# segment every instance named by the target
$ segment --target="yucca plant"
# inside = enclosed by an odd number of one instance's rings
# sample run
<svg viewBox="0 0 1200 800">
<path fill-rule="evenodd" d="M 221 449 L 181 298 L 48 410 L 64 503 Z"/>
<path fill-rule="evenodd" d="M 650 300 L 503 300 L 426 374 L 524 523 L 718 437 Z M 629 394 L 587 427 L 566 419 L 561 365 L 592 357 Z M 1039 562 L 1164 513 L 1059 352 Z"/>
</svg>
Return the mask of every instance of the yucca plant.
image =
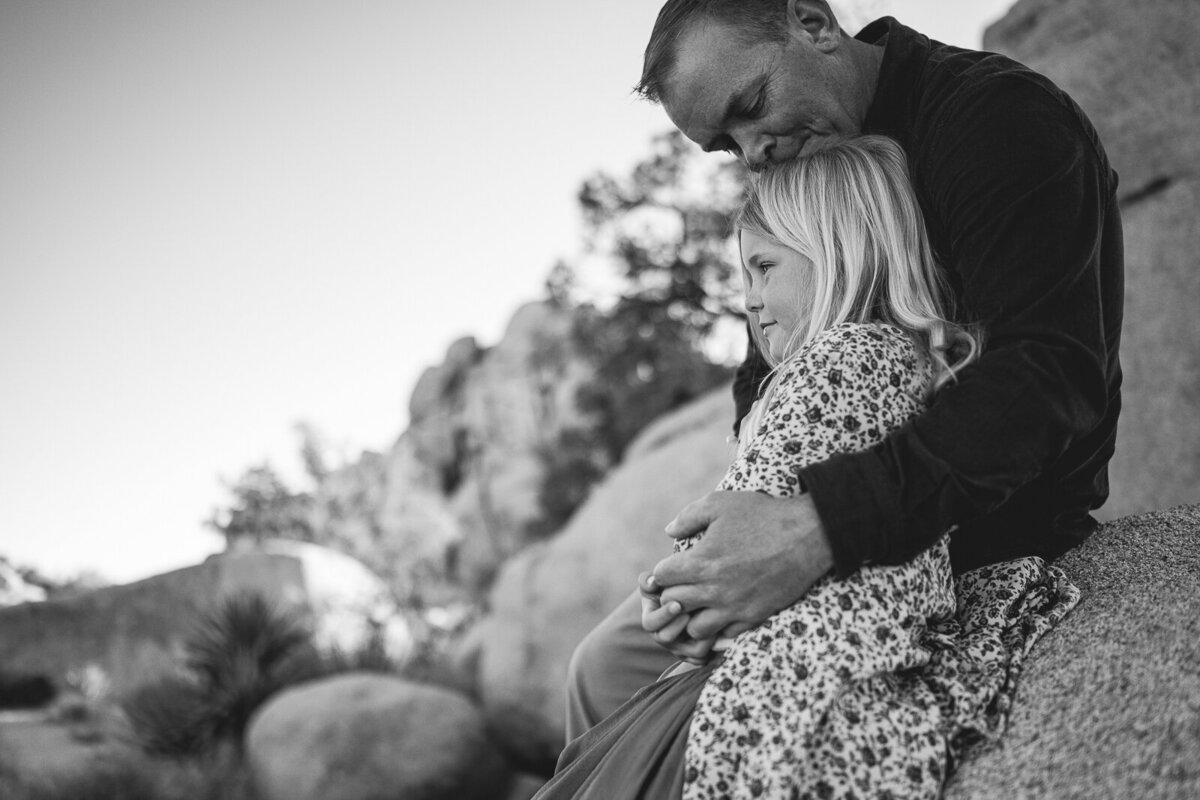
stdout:
<svg viewBox="0 0 1200 800">
<path fill-rule="evenodd" d="M 239 741 L 251 715 L 269 696 L 288 685 L 314 677 L 319 671 L 319 662 L 309 627 L 297 613 L 282 609 L 254 592 L 229 597 L 211 613 L 201 618 L 193 634 L 186 642 L 186 664 L 209 694 L 209 702 L 214 711 L 214 732 L 217 737 Z"/>
<path fill-rule="evenodd" d="M 185 641 L 185 673 L 140 687 L 123 704 L 141 745 L 149 752 L 168 755 L 187 755 L 205 752 L 224 740 L 239 746 L 251 715 L 266 699 L 285 686 L 316 676 L 321 671 L 309 628 L 297 614 L 277 607 L 255 592 L 229 596 L 201 618 Z"/>
</svg>

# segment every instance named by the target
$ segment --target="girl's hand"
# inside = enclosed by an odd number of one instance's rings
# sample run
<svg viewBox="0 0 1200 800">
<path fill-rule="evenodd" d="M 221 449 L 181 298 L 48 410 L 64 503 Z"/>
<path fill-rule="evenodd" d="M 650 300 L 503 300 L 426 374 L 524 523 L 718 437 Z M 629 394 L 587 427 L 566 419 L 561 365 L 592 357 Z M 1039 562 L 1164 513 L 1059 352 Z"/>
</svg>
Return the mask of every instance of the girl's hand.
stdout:
<svg viewBox="0 0 1200 800">
<path fill-rule="evenodd" d="M 642 626 L 662 646 L 681 660 L 696 665 L 703 665 L 708 659 L 717 638 L 693 639 L 685 632 L 691 617 L 677 600 L 663 605 L 661 601 L 661 588 L 656 583 L 652 572 L 643 572 L 639 577 L 638 582 L 642 605 Z"/>
</svg>

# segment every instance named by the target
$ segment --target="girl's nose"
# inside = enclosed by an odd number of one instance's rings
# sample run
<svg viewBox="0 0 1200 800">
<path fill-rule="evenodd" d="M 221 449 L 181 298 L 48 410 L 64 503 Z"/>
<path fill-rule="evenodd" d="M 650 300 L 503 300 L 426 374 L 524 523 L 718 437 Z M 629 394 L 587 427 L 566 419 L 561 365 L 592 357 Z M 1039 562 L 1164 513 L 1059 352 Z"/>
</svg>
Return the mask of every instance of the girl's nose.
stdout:
<svg viewBox="0 0 1200 800">
<path fill-rule="evenodd" d="M 747 311 L 751 313 L 756 313 L 762 309 L 761 295 L 755 282 L 751 287 L 746 296 L 745 305 Z"/>
</svg>

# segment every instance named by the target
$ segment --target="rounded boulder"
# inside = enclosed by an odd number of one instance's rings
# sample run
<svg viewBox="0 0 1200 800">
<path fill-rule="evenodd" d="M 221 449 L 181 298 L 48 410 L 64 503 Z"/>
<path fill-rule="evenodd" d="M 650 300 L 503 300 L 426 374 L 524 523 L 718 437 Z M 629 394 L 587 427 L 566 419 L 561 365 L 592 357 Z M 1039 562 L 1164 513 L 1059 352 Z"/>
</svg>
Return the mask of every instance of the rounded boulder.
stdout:
<svg viewBox="0 0 1200 800">
<path fill-rule="evenodd" d="M 351 673 L 300 685 L 274 696 L 253 718 L 246 734 L 246 754 L 258 794 L 265 800 L 480 800 L 502 796 L 510 776 L 501 756 L 488 736 L 483 715 L 470 700 L 452 691 L 384 675 Z"/>
</svg>

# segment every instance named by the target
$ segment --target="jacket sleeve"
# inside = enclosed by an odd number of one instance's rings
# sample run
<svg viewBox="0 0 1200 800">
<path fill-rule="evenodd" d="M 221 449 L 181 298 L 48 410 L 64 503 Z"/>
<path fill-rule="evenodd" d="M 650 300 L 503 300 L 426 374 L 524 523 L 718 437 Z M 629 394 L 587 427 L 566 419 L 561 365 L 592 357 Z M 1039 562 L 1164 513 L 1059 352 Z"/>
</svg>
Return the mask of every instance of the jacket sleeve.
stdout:
<svg viewBox="0 0 1200 800">
<path fill-rule="evenodd" d="M 961 314 L 981 323 L 986 333 L 984 355 L 939 394 L 931 408 L 877 446 L 861 453 L 839 455 L 800 471 L 828 534 L 839 572 L 845 575 L 865 563 L 899 563 L 925 548 L 951 527 L 989 513 L 1049 466 L 1074 442 L 1091 431 L 1105 414 L 1108 395 L 1099 254 L 1104 219 L 1116 181 L 1089 127 L 1072 101 L 1040 84 L 1009 75 L 965 102 L 953 121 L 933 130 L 920 146 L 938 154 L 914 180 L 924 195 L 951 251 L 940 254 L 961 287 Z"/>
</svg>

